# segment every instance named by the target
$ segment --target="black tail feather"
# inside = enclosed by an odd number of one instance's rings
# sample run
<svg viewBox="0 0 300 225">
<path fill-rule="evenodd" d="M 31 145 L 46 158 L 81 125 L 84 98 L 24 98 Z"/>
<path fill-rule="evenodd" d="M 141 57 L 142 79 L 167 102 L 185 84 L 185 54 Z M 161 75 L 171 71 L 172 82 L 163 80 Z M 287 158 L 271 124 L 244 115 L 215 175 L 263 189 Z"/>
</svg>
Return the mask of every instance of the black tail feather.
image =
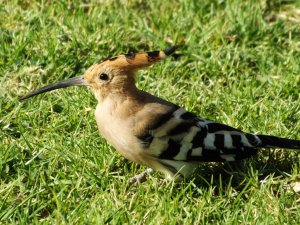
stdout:
<svg viewBox="0 0 300 225">
<path fill-rule="evenodd" d="M 277 148 L 296 149 L 300 150 L 300 142 L 299 140 L 295 140 L 283 138 L 278 137 L 274 136 L 264 135 L 255 135 L 261 140 L 261 143 L 260 147 L 272 148 L 273 147 Z"/>
</svg>

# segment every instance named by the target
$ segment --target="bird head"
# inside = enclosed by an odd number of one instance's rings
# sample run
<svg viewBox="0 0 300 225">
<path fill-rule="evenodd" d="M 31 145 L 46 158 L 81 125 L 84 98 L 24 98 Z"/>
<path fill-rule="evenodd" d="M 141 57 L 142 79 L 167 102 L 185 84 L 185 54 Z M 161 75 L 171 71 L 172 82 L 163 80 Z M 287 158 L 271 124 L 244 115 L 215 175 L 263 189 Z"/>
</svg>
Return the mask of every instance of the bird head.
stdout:
<svg viewBox="0 0 300 225">
<path fill-rule="evenodd" d="M 100 100 L 104 99 L 109 93 L 123 93 L 130 90 L 135 89 L 135 81 L 134 83 L 135 75 L 135 71 L 139 69 L 147 67 L 157 62 L 171 54 L 176 50 L 177 46 L 173 46 L 163 51 L 154 51 L 143 53 L 130 53 L 109 58 L 102 61 L 93 65 L 89 68 L 86 71 L 83 76 L 74 77 L 57 83 L 51 84 L 36 90 L 24 96 L 20 97 L 20 101 L 34 96 L 43 93 L 57 89 L 63 88 L 71 86 L 90 86 L 93 90 L 97 99 Z"/>
</svg>

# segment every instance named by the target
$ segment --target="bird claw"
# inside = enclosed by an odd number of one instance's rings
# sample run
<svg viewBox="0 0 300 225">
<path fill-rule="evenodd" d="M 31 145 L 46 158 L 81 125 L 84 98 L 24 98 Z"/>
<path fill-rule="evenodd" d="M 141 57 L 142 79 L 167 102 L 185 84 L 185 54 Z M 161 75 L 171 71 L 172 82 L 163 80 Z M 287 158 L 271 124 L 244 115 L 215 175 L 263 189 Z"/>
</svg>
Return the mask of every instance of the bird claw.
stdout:
<svg viewBox="0 0 300 225">
<path fill-rule="evenodd" d="M 130 178 L 129 181 L 130 184 L 133 184 L 145 182 L 147 179 L 147 174 L 149 174 L 153 172 L 153 169 L 149 168 L 147 169 L 141 173 L 136 175 L 135 176 Z"/>
</svg>

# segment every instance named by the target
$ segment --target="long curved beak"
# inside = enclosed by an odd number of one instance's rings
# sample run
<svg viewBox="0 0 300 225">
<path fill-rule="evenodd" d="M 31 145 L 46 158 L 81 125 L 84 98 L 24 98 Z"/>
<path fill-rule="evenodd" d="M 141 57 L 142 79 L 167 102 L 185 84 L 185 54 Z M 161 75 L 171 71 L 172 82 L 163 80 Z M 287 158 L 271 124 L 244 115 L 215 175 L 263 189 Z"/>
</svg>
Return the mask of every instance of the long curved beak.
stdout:
<svg viewBox="0 0 300 225">
<path fill-rule="evenodd" d="M 32 97 L 36 95 L 50 91 L 57 89 L 63 88 L 71 86 L 89 86 L 89 84 L 88 82 L 84 80 L 83 76 L 77 76 L 79 77 L 75 77 L 62 81 L 52 84 L 46 86 L 29 93 L 28 94 L 21 97 L 18 99 L 21 101 L 28 98 Z"/>
</svg>

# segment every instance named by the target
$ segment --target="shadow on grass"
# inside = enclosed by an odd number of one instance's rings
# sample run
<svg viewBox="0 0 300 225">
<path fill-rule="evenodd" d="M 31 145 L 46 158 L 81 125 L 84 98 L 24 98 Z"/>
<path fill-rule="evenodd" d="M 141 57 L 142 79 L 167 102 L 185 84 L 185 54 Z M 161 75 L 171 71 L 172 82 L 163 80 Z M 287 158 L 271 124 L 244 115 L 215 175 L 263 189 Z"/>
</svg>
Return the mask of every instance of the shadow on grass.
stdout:
<svg viewBox="0 0 300 225">
<path fill-rule="evenodd" d="M 195 186 L 201 189 L 209 189 L 214 187 L 214 195 L 224 194 L 229 187 L 233 188 L 239 192 L 248 187 L 249 185 L 257 187 L 270 177 L 277 181 L 282 180 L 292 174 L 295 165 L 299 164 L 299 155 L 296 151 L 295 154 L 290 154 L 290 151 L 281 152 L 277 151 L 272 154 L 267 155 L 267 152 L 264 152 L 264 155 L 256 156 L 242 161 L 227 163 L 203 163 L 195 172 L 192 181 Z M 273 189 L 276 191 L 277 187 Z"/>
</svg>

